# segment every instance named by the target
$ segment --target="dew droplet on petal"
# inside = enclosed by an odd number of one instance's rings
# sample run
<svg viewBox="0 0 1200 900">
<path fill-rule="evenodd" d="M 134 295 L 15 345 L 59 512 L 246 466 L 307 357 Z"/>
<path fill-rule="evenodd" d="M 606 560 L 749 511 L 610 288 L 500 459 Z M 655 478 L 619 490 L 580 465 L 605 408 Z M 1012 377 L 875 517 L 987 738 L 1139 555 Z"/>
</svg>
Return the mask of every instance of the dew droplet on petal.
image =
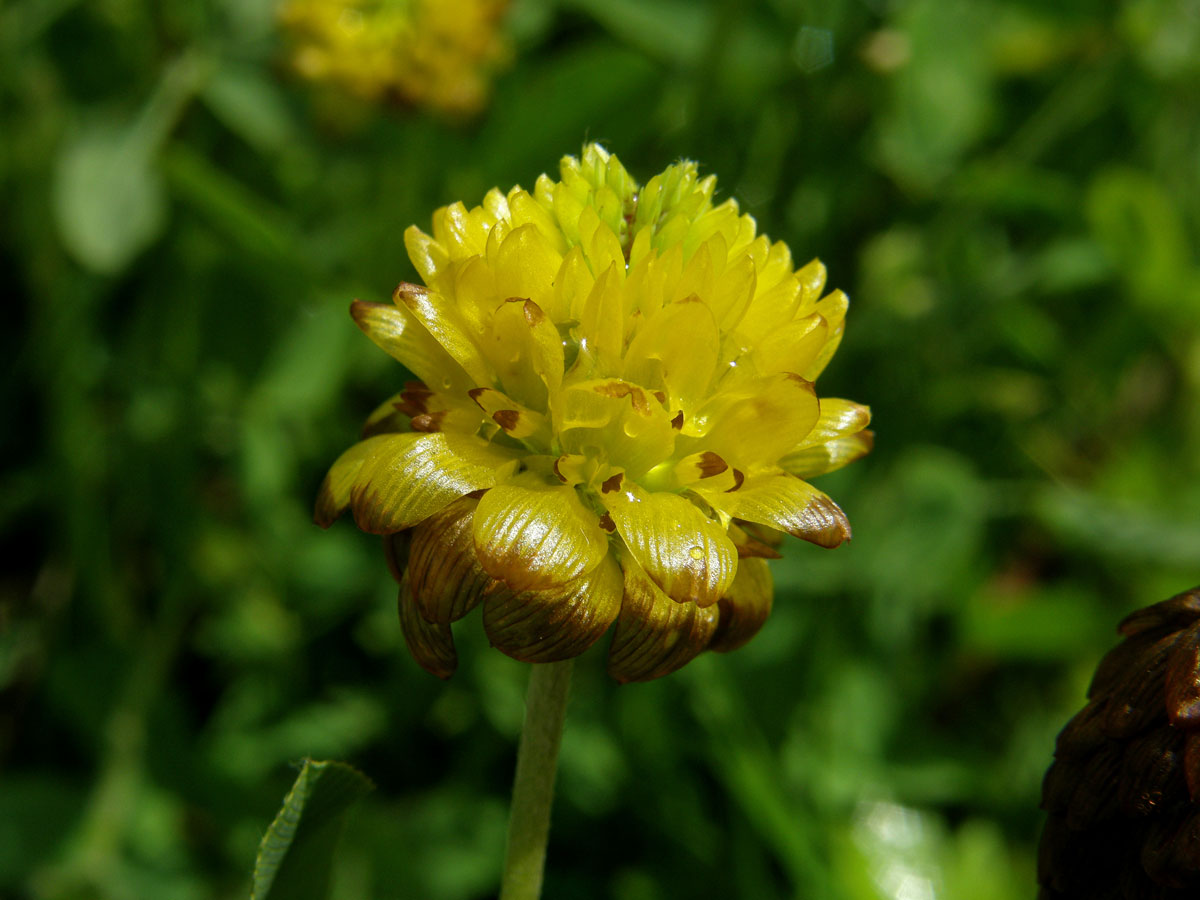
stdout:
<svg viewBox="0 0 1200 900">
<path fill-rule="evenodd" d="M 693 546 L 688 550 L 690 557 L 694 560 L 701 560 L 704 555 L 703 550 L 697 546 Z"/>
</svg>

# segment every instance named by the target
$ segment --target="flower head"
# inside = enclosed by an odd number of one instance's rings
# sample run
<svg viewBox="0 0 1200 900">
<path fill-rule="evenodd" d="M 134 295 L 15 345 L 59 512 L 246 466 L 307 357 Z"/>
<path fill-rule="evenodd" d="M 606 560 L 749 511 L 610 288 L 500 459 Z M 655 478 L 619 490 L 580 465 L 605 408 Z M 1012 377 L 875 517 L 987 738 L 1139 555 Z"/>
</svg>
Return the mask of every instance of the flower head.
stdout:
<svg viewBox="0 0 1200 900">
<path fill-rule="evenodd" d="M 280 21 L 295 35 L 294 68 L 308 79 L 337 83 L 347 91 L 366 100 L 391 99 L 429 106 L 449 114 L 468 114 L 478 111 L 487 99 L 490 73 L 506 59 L 509 49 L 496 28 L 508 0 L 285 0 L 280 9 Z"/>
<path fill-rule="evenodd" d="M 1129 615 L 1119 627 L 1126 639 L 1101 660 L 1088 691 L 1089 702 L 1059 734 L 1054 761 L 1044 780 L 1042 806 L 1049 814 L 1039 852 L 1039 880 L 1045 900 L 1079 900 L 1109 897 L 1184 900 L 1200 893 L 1200 586 Z"/>
<path fill-rule="evenodd" d="M 786 245 L 769 242 L 732 200 L 713 205 L 714 180 L 684 161 L 639 186 L 615 157 L 590 144 L 580 158 L 564 157 L 558 182 L 542 175 L 533 190 L 492 191 L 472 210 L 457 202 L 434 213 L 432 235 L 410 227 L 405 245 L 425 285 L 400 284 L 390 305 L 355 302 L 351 312 L 362 330 L 418 377 L 368 419 L 364 439 L 338 458 L 321 488 L 315 519 L 325 526 L 349 506 L 363 530 L 388 536 L 389 554 L 401 583 L 400 618 L 412 653 L 428 670 L 447 677 L 456 664 L 449 624 L 479 604 L 491 644 L 519 660 L 547 662 L 579 655 L 616 622 L 608 669 L 620 681 L 651 679 L 677 669 L 704 649 L 731 650 L 753 637 L 771 611 L 772 585 L 766 563 L 780 530 L 830 548 L 851 536 L 841 508 L 803 479 L 842 467 L 870 450 L 869 410 L 848 400 L 818 398 L 813 384 L 840 342 L 848 298 L 838 290 L 822 298 L 825 268 L 816 260 L 796 270 Z"/>
</svg>

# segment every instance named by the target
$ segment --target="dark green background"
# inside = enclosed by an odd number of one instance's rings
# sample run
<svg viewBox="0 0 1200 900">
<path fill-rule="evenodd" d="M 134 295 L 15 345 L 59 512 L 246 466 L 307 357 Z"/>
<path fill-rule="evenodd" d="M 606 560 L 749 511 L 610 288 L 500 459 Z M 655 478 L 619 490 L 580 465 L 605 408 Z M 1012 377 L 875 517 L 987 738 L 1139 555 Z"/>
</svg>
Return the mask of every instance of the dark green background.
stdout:
<svg viewBox="0 0 1200 900">
<path fill-rule="evenodd" d="M 306 754 L 354 762 L 380 786 L 352 815 L 334 873 L 336 898 L 482 899 L 495 891 L 526 669 L 487 647 L 475 618 L 460 625 L 461 670 L 447 685 L 421 672 L 404 651 L 379 543 L 344 522 L 323 533 L 310 523 L 310 503 L 325 468 L 404 375 L 347 317 L 350 299 L 386 300 L 396 281 L 413 278 L 401 234 L 442 204 L 533 179 L 590 138 L 604 141 L 643 181 L 679 156 L 693 158 L 801 261 L 818 255 L 853 299 L 845 341 L 819 388 L 872 405 L 878 439 L 874 455 L 819 482 L 850 514 L 855 541 L 834 552 L 792 542 L 776 571 L 776 612 L 757 640 L 731 657 L 705 656 L 667 680 L 619 688 L 604 677 L 602 647 L 580 659 L 564 747 L 546 897 L 1016 900 L 1032 895 L 1039 785 L 1054 743 L 1122 614 L 1200 582 L 1200 5 L 1194 0 L 1072 0 L 1068 2 L 765 0 L 761 3 L 625 0 L 518 1 L 509 20 L 517 54 L 478 121 L 453 125 L 419 112 L 360 107 L 290 79 L 269 0 L 15 0 L 0 7 L 0 283 L 4 303 L 0 514 L 5 562 L 0 588 L 0 897 L 187 900 L 246 896 L 257 843 Z"/>
</svg>

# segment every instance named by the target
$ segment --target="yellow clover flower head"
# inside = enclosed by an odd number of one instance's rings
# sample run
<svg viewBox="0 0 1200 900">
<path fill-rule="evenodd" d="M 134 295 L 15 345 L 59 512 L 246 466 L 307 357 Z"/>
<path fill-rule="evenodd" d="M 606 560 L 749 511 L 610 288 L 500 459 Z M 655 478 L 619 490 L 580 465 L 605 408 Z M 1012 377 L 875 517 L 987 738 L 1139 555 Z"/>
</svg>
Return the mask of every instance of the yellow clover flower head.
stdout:
<svg viewBox="0 0 1200 900">
<path fill-rule="evenodd" d="M 429 106 L 446 113 L 464 115 L 479 111 L 487 100 L 491 73 L 507 59 L 510 48 L 497 28 L 508 0 L 284 0 L 279 13 L 281 22 L 294 36 L 293 68 L 309 80 L 336 83 L 350 93 L 369 101 L 387 99 Z"/>
<path fill-rule="evenodd" d="M 320 490 L 315 519 L 325 527 L 349 507 L 360 529 L 385 536 L 392 567 L 400 582 L 400 617 L 410 651 L 425 669 L 447 678 L 457 663 L 449 625 L 479 604 L 490 643 L 517 660 L 547 662 L 574 657 L 616 623 L 607 666 L 619 681 L 649 680 L 674 671 L 705 649 L 733 650 L 756 634 L 772 608 L 772 585 L 766 562 L 780 530 L 829 548 L 851 537 L 846 516 L 830 498 L 803 479 L 847 465 L 870 450 L 869 409 L 845 399 L 818 398 L 813 385 L 841 340 L 848 300 L 840 290 L 821 298 L 826 270 L 816 259 L 796 271 L 788 248 L 761 235 L 732 199 L 714 206 L 715 178 L 682 161 L 640 186 L 606 150 L 593 144 L 561 162 L 560 181 L 541 175 L 533 191 L 493 189 L 473 210 L 457 202 L 434 213 L 432 235 L 409 227 L 405 245 L 425 285 L 399 284 L 391 305 L 354 301 L 351 314 L 369 337 L 419 377 L 369 417 L 362 440 L 337 459 Z"/>
</svg>

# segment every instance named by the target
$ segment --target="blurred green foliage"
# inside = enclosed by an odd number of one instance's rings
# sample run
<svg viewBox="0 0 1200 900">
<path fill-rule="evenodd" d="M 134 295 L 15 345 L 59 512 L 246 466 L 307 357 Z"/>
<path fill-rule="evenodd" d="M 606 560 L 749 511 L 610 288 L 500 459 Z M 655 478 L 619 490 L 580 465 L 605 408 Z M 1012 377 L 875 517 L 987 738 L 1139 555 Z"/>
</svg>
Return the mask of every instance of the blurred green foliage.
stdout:
<svg viewBox="0 0 1200 900">
<path fill-rule="evenodd" d="M 0 584 L 0 897 L 96 900 L 246 897 L 259 841 L 304 756 L 351 760 L 380 787 L 352 813 L 331 878 L 337 898 L 483 899 L 496 891 L 525 669 L 487 648 L 477 621 L 459 627 L 462 667 L 447 685 L 422 673 L 404 652 L 378 542 L 343 523 L 324 534 L 309 523 L 309 504 L 325 468 L 403 374 L 360 335 L 345 312 L 352 297 L 380 300 L 412 272 L 401 233 L 445 202 L 532 180 L 588 138 L 602 140 L 643 178 L 680 156 L 693 158 L 801 260 L 818 254 L 853 299 L 847 336 L 821 390 L 872 403 L 879 442 L 868 460 L 820 482 L 849 512 L 856 540 L 833 553 L 791 544 L 778 566 L 776 611 L 761 636 L 733 656 L 702 658 L 667 680 L 620 688 L 603 677 L 601 651 L 580 660 L 565 739 L 546 895 L 571 898 L 772 897 L 1012 900 L 1031 896 L 1040 776 L 1120 615 L 1200 581 L 1200 5 L 1194 0 L 1073 0 L 1057 3 L 944 0 L 517 0 L 508 21 L 518 52 L 479 121 L 453 125 L 419 112 L 362 107 L 289 78 L 270 0 L 9 0 L 0 10 L 0 277 L 13 317 L 0 334 L 7 427 L 0 439 L 5 566 Z"/>
</svg>

